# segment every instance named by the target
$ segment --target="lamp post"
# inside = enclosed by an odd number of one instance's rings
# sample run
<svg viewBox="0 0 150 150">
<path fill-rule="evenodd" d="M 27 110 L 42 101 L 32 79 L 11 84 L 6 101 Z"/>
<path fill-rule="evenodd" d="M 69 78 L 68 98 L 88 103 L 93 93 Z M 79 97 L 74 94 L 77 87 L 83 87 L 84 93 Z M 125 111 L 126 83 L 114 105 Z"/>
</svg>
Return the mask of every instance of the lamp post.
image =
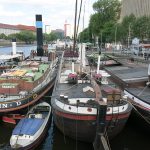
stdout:
<svg viewBox="0 0 150 150">
<path fill-rule="evenodd" d="M 115 33 L 115 49 L 116 47 L 116 42 L 117 30 L 117 26 L 116 24 Z"/>
<path fill-rule="evenodd" d="M 100 47 L 102 52 L 102 35 L 103 37 L 102 32 L 101 30 L 101 46 Z"/>
<path fill-rule="evenodd" d="M 128 32 L 129 30 L 128 35 L 128 50 L 130 46 L 130 42 L 131 30 L 131 23 L 129 23 L 129 25 Z"/>
</svg>

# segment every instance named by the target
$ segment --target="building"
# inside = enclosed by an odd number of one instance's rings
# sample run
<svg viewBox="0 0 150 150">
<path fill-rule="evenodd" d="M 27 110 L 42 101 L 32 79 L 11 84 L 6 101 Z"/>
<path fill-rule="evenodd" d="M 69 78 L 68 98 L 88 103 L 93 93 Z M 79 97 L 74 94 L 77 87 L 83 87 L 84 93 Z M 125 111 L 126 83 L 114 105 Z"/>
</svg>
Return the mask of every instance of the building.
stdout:
<svg viewBox="0 0 150 150">
<path fill-rule="evenodd" d="M 122 0 L 122 4 L 121 15 L 121 21 L 125 16 L 129 16 L 130 14 L 134 14 L 136 18 L 137 17 L 140 17 L 146 15 L 146 16 L 150 16 L 150 0 Z"/>
<path fill-rule="evenodd" d="M 6 35 L 7 36 L 11 34 L 15 34 L 20 32 L 23 31 L 31 31 L 35 33 L 36 31 L 36 30 L 35 26 L 31 26 L 21 25 L 12 25 L 0 23 L 0 34 L 2 34 L 2 33 Z"/>
<path fill-rule="evenodd" d="M 64 30 L 61 29 L 58 29 L 50 31 L 53 33 L 56 33 L 60 38 L 64 38 Z"/>
<path fill-rule="evenodd" d="M 66 37 L 70 37 L 71 39 L 72 35 L 71 30 L 71 25 L 69 23 L 68 25 L 66 21 L 65 23 L 64 26 L 64 36 Z"/>
<path fill-rule="evenodd" d="M 45 33 L 47 34 L 51 33 L 51 26 L 49 25 L 45 25 Z"/>
</svg>

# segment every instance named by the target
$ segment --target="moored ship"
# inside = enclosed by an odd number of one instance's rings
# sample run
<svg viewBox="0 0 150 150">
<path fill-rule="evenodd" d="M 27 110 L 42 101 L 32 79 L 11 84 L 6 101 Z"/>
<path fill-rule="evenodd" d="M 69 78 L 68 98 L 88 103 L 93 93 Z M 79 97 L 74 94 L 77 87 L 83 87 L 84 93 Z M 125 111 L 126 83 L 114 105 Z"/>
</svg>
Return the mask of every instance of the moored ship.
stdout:
<svg viewBox="0 0 150 150">
<path fill-rule="evenodd" d="M 29 106 L 30 105 L 34 104 L 36 102 L 53 87 L 55 81 L 57 69 L 57 63 L 58 59 L 57 58 L 54 50 L 47 49 L 43 49 L 42 27 L 37 25 L 37 51 L 33 50 L 31 51 L 31 55 L 26 59 L 25 60 L 20 62 L 14 67 L 13 67 L 0 75 L 0 113 L 16 111 Z M 38 22 L 42 20 L 42 16 L 37 14 L 36 18 Z"/>
<path fill-rule="evenodd" d="M 63 134 L 78 140 L 89 142 L 93 142 L 96 134 L 97 121 L 98 115 L 98 108 L 99 102 L 107 102 L 106 126 L 106 130 L 110 138 L 111 138 L 118 134 L 123 128 L 130 114 L 132 108 L 130 104 L 125 100 L 123 100 L 120 90 L 113 88 L 108 85 L 97 85 L 95 81 L 91 78 L 90 67 L 85 63 L 81 63 L 76 55 L 69 58 L 69 53 L 66 58 L 65 53 L 61 61 L 59 73 L 57 77 L 58 80 L 55 85 L 51 101 L 53 117 L 54 118 L 54 122 L 58 128 Z M 81 68 L 81 64 L 86 67 L 83 69 Z M 81 54 L 84 54 L 83 50 Z M 73 60 L 72 65 L 70 64 Z"/>
</svg>

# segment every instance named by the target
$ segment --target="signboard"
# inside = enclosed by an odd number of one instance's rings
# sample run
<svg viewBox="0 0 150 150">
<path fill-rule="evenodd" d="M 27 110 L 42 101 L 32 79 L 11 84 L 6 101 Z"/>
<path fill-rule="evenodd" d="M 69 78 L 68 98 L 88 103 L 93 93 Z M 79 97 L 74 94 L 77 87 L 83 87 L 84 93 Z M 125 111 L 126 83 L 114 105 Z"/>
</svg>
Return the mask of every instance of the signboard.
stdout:
<svg viewBox="0 0 150 150">
<path fill-rule="evenodd" d="M 139 39 L 138 38 L 134 38 L 133 40 L 132 38 L 132 44 L 137 45 L 139 45 Z"/>
</svg>

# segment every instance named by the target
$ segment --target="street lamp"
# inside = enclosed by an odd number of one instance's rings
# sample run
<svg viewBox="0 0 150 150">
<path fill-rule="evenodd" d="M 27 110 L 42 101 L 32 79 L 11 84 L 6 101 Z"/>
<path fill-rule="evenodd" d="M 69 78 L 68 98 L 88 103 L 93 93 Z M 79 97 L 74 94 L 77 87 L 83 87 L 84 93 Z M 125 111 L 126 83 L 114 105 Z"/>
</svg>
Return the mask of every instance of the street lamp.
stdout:
<svg viewBox="0 0 150 150">
<path fill-rule="evenodd" d="M 115 33 L 115 49 L 116 47 L 116 40 L 117 30 L 117 26 L 116 24 Z"/>
<path fill-rule="evenodd" d="M 130 42 L 131 30 L 131 23 L 129 23 L 129 25 L 128 32 L 129 30 L 128 35 L 128 48 L 129 50 Z"/>
</svg>

